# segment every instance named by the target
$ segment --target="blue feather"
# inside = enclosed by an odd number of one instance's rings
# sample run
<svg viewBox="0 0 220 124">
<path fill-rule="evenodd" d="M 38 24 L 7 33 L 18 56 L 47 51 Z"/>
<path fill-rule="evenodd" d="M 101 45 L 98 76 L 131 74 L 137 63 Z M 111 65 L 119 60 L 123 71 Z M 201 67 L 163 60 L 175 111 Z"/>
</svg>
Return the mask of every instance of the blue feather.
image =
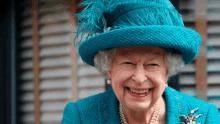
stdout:
<svg viewBox="0 0 220 124">
<path fill-rule="evenodd" d="M 108 27 L 110 27 L 113 29 L 124 28 L 132 26 L 138 26 L 161 25 L 180 26 L 184 26 L 182 19 L 178 12 L 175 8 L 169 1 L 170 0 L 87 0 L 80 4 L 86 6 L 86 8 L 80 13 L 74 15 L 78 17 L 78 25 L 77 34 L 74 40 L 74 43 L 75 47 L 79 46 L 83 41 L 88 39 L 91 37 L 99 34 L 105 32 Z M 80 39 L 76 46 L 76 40 L 80 35 Z M 133 10 L 129 8 L 134 8 L 135 5 L 136 7 L 137 8 Z M 144 8 L 143 10 L 143 6 L 144 4 Z"/>
</svg>

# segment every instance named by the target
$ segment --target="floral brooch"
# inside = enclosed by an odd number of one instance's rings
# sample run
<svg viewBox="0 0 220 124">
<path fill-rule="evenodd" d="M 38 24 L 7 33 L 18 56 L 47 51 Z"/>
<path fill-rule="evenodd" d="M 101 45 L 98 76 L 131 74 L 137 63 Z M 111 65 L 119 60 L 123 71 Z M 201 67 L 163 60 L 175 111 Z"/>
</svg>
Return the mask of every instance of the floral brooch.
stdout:
<svg viewBox="0 0 220 124">
<path fill-rule="evenodd" d="M 201 116 L 203 115 L 201 114 L 200 114 L 196 116 L 194 115 L 195 116 L 191 115 L 195 113 L 194 112 L 198 110 L 200 108 L 197 108 L 193 110 L 192 109 L 189 115 L 188 116 L 184 115 L 181 115 L 180 118 L 183 117 L 185 118 L 185 123 L 183 122 L 180 123 L 183 124 L 196 124 L 196 119 L 200 117 Z M 200 124 L 199 122 L 198 124 Z"/>
</svg>

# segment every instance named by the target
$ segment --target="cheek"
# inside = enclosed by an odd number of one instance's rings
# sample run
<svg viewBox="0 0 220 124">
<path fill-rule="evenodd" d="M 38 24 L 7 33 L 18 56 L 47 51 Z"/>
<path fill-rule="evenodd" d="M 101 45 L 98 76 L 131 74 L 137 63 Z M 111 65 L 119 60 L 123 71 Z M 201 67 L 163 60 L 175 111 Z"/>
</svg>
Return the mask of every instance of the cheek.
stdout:
<svg viewBox="0 0 220 124">
<path fill-rule="evenodd" d="M 156 86 L 157 87 L 161 89 L 164 89 L 166 81 L 166 78 L 161 76 L 161 77 L 156 78 L 155 84 Z"/>
<path fill-rule="evenodd" d="M 129 80 L 132 74 L 131 75 L 131 71 L 125 71 L 122 69 L 118 68 L 114 68 L 112 71 L 112 80 L 111 78 L 112 82 L 112 87 L 116 94 L 118 94 L 120 96 L 125 91 L 125 87 Z"/>
<path fill-rule="evenodd" d="M 119 101 L 123 101 L 123 96 L 125 95 L 124 82 L 126 82 L 126 80 L 125 73 L 122 71 L 111 71 L 113 72 L 112 75 L 112 87 L 116 95 L 119 100 Z"/>
<path fill-rule="evenodd" d="M 156 101 L 163 93 L 165 89 L 165 84 L 167 80 L 166 79 L 165 74 L 161 73 L 154 74 L 151 79 L 155 87 L 155 91 L 154 89 L 152 100 L 153 99 Z"/>
<path fill-rule="evenodd" d="M 132 72 L 130 71 L 126 71 L 120 68 L 114 68 L 112 71 L 112 81 L 116 82 L 121 83 L 126 80 L 130 78 L 132 74 Z"/>
<path fill-rule="evenodd" d="M 167 81 L 167 77 L 165 71 L 157 71 L 159 72 L 152 73 L 149 77 L 152 81 L 156 87 L 163 87 Z"/>
</svg>

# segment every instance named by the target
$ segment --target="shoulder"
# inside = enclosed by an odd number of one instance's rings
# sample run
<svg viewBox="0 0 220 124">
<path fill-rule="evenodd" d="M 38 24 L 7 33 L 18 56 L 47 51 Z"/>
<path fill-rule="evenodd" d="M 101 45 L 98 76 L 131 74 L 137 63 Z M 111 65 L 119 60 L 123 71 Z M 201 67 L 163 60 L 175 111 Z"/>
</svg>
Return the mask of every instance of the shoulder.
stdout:
<svg viewBox="0 0 220 124">
<path fill-rule="evenodd" d="M 93 109 L 94 107 L 98 107 L 97 106 L 100 101 L 100 99 L 108 99 L 107 95 L 108 97 L 108 95 L 112 95 L 112 91 L 111 89 L 106 91 L 105 92 L 94 95 L 80 100 L 74 103 L 78 108 L 79 106 L 81 111 L 81 109 Z M 70 105 L 70 107 L 73 103 L 69 103 Z M 68 104 L 67 105 L 68 107 Z"/>
<path fill-rule="evenodd" d="M 193 96 L 187 95 L 178 91 L 175 90 L 171 92 L 174 94 L 174 99 L 178 99 L 182 101 L 182 102 L 187 104 L 188 106 L 193 105 L 207 107 L 211 105 L 211 104 L 205 101 L 199 99 Z"/>
<path fill-rule="evenodd" d="M 172 100 L 174 100 L 174 102 L 181 102 L 181 103 L 186 105 L 189 106 L 195 106 L 193 105 L 198 106 L 202 106 L 206 108 L 210 107 L 211 104 L 205 101 L 199 99 L 195 97 L 188 95 L 185 94 L 175 90 L 175 89 L 169 87 L 169 89 L 168 87 L 165 91 L 165 95 L 168 97 L 172 97 Z"/>
<path fill-rule="evenodd" d="M 104 93 L 100 93 L 86 98 L 80 100 L 76 102 L 71 102 L 66 105 L 64 109 L 62 121 L 62 124 L 69 124 L 70 121 L 70 124 L 75 123 L 87 123 L 91 121 L 90 119 L 93 119 L 93 121 L 99 120 L 94 118 L 97 118 L 98 116 L 96 115 L 100 114 L 98 112 L 98 106 L 100 99 L 103 99 L 104 97 L 109 91 L 105 91 Z M 97 122 L 92 122 L 95 123 Z"/>
<path fill-rule="evenodd" d="M 167 102 L 173 101 L 171 102 L 175 103 L 171 105 L 175 105 L 176 111 L 178 113 L 181 115 L 186 115 L 186 116 L 190 114 L 191 110 L 194 110 L 198 108 L 198 110 L 193 114 L 197 115 L 202 114 L 201 118 L 200 116 L 199 119 L 201 121 L 203 121 L 203 123 L 207 123 L 209 122 L 211 124 L 216 122 L 216 123 L 220 121 L 219 118 L 219 114 L 217 106 L 213 104 L 211 104 L 205 101 L 199 99 L 192 96 L 187 95 L 175 90 L 171 88 L 169 88 L 165 91 L 166 93 L 166 97 L 173 97 L 166 100 L 168 100 Z"/>
</svg>

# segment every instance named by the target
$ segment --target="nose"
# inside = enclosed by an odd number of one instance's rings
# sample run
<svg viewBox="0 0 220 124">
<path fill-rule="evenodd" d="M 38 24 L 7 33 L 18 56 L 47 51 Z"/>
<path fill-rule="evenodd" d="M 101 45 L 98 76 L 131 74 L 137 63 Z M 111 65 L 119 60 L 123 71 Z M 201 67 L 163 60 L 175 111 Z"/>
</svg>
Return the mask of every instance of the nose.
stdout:
<svg viewBox="0 0 220 124">
<path fill-rule="evenodd" d="M 140 66 L 136 68 L 132 77 L 132 78 L 135 82 L 140 84 L 146 81 L 147 80 L 146 71 L 143 66 Z"/>
</svg>

